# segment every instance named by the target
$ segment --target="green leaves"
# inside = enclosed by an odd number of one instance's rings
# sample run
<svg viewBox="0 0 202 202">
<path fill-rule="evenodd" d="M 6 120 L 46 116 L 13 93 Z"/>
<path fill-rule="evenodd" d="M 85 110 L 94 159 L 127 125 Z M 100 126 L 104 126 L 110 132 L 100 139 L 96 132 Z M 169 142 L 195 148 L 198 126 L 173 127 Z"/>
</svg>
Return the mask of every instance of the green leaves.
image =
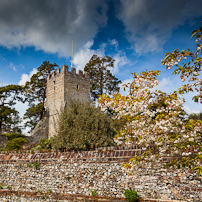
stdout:
<svg viewBox="0 0 202 202">
<path fill-rule="evenodd" d="M 196 29 L 193 31 L 192 31 L 191 35 L 192 33 L 191 38 L 193 38 L 199 31 L 200 30 Z"/>
<path fill-rule="evenodd" d="M 24 138 L 20 137 L 16 138 L 13 139 L 8 141 L 7 144 L 7 149 L 10 150 L 18 150 L 22 149 L 23 144 L 27 142 Z"/>
<path fill-rule="evenodd" d="M 110 95 L 114 92 L 117 91 L 119 91 L 119 86 L 118 86 L 121 82 L 119 79 L 112 75 L 112 74 L 109 69 L 112 68 L 114 68 L 114 62 L 115 60 L 108 56 L 102 57 L 96 56 L 98 55 L 93 55 L 89 62 L 86 65 L 84 69 L 84 71 L 88 72 L 90 76 L 91 92 L 91 96 L 93 100 L 100 98 L 98 97 L 104 93 Z"/>
<path fill-rule="evenodd" d="M 4 127 L 5 128 L 10 127 L 11 131 L 20 131 L 20 127 L 18 127 L 18 123 L 20 122 L 19 113 L 13 107 L 16 103 L 16 101 L 20 101 L 22 102 L 24 101 L 22 97 L 23 89 L 24 88 L 18 85 L 10 85 L 6 86 L 0 87 L 0 135 L 2 132 Z"/>
<path fill-rule="evenodd" d="M 55 67 L 58 66 L 55 62 L 53 64 L 48 61 L 44 61 L 42 65 L 41 66 L 37 68 L 37 73 L 32 76 L 30 80 L 26 84 L 24 88 L 25 92 L 26 99 L 27 103 L 28 101 L 29 107 L 26 111 L 25 116 L 24 114 L 24 119 L 27 119 L 25 126 L 27 126 L 31 127 L 31 132 L 34 128 L 38 122 L 40 120 L 43 118 L 45 111 L 46 93 L 46 87 L 47 77 L 49 73 L 54 70 Z"/>
<path fill-rule="evenodd" d="M 162 65 L 165 65 L 167 69 L 171 69 L 171 67 L 177 67 L 177 69 L 174 69 L 173 74 L 180 75 L 181 81 L 185 82 L 186 79 L 187 84 L 180 88 L 179 89 L 179 93 L 182 94 L 192 91 L 196 91 L 196 96 L 193 97 L 194 102 L 202 103 L 202 99 L 201 88 L 202 84 L 200 76 L 200 74 L 202 70 L 202 40 L 202 27 L 200 26 L 199 25 L 199 29 L 195 29 L 192 33 L 191 38 L 195 37 L 196 38 L 195 43 L 196 41 L 196 49 L 194 50 L 189 50 L 191 49 L 179 51 L 176 49 L 173 51 L 166 53 L 164 58 L 162 61 Z"/>
<path fill-rule="evenodd" d="M 70 106 L 65 109 L 62 113 L 59 119 L 59 126 L 57 134 L 54 138 L 52 142 L 54 148 L 61 149 L 79 150 L 92 149 L 96 147 L 107 146 L 114 145 L 114 141 L 113 138 L 116 134 L 116 130 L 111 119 L 104 112 L 100 111 L 100 108 L 97 108 L 89 103 L 71 103 Z"/>
</svg>

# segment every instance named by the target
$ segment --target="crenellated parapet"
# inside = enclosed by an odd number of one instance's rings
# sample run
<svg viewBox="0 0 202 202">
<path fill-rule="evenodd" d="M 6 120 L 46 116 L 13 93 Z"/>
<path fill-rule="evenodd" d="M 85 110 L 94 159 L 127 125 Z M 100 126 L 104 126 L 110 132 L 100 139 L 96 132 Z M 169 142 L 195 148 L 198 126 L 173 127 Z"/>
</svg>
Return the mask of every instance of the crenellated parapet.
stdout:
<svg viewBox="0 0 202 202">
<path fill-rule="evenodd" d="M 81 70 L 80 69 L 77 75 L 76 70 L 76 68 L 71 68 L 71 71 L 68 71 L 68 67 L 67 65 L 63 65 L 61 70 L 61 68 L 59 68 L 53 71 L 48 75 L 47 79 L 48 81 L 50 80 L 54 80 L 54 78 L 55 78 L 62 75 L 75 76 L 82 77 L 88 79 L 89 79 L 89 75 L 86 71 L 85 73 Z"/>
</svg>

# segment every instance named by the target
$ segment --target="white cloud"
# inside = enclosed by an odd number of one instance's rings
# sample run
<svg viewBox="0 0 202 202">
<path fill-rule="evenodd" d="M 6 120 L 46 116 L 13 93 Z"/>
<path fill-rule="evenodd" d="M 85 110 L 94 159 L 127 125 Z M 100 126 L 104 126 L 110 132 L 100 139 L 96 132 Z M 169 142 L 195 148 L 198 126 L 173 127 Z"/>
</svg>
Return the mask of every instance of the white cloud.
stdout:
<svg viewBox="0 0 202 202">
<path fill-rule="evenodd" d="M 115 39 L 111 39 L 113 40 L 109 40 L 110 45 L 115 46 L 116 50 L 118 50 L 118 46 L 119 44 L 117 40 Z"/>
<path fill-rule="evenodd" d="M 194 1 L 186 0 L 177 0 L 179 1 L 171 0 L 151 0 L 153 1 L 145 0 L 121 0 L 121 3 L 117 12 L 118 17 L 122 21 L 124 25 L 127 38 L 130 42 L 135 52 L 139 54 L 161 50 L 166 41 L 168 40 L 171 34 L 176 27 L 183 24 L 188 21 L 191 23 L 193 18 L 199 17 L 202 15 L 201 11 L 201 0 L 192 0 Z"/>
<path fill-rule="evenodd" d="M 84 68 L 86 64 L 87 63 L 88 63 L 90 59 L 94 54 L 99 56 L 102 57 L 105 55 L 105 44 L 102 44 L 100 48 L 96 50 L 91 49 L 92 45 L 93 47 L 94 41 L 90 40 L 92 41 L 89 41 L 85 44 L 83 48 L 78 51 L 75 55 L 73 59 L 73 63 L 74 65 L 77 69 L 78 70 L 84 70 Z"/>
<path fill-rule="evenodd" d="M 165 76 L 164 79 L 163 77 L 161 81 L 160 79 L 158 86 L 154 87 L 153 90 L 160 90 L 164 92 L 169 93 L 173 92 L 173 90 L 178 90 L 176 89 L 178 88 L 174 89 L 176 85 L 174 85 L 174 80 L 172 80 L 168 77 L 166 78 Z"/>
<path fill-rule="evenodd" d="M 200 110 L 197 110 L 195 107 L 195 109 L 191 107 L 189 107 L 191 106 L 186 104 L 185 103 L 184 108 L 187 114 L 196 113 L 200 113 Z"/>
<path fill-rule="evenodd" d="M 1 0 L 0 3 L 0 45 L 4 46 L 8 48 L 17 47 L 17 48 L 34 46 L 38 50 L 42 50 L 49 53 L 57 53 L 61 56 L 68 57 L 71 55 L 71 46 L 72 38 L 74 38 L 74 50 L 77 51 L 89 40 L 93 39 L 99 30 L 99 28 L 105 26 L 107 22 L 107 14 L 108 7 L 105 0 L 101 1 L 84 0 L 71 1 L 73 0 L 36 0 L 32 1 L 22 0 L 9 0 L 11 1 Z"/>
<path fill-rule="evenodd" d="M 126 65 L 130 66 L 131 64 L 131 63 L 127 57 L 124 51 L 117 51 L 119 52 L 113 55 L 113 59 L 115 59 L 114 65 L 114 69 L 112 69 L 112 73 L 114 74 L 118 73 L 120 68 L 124 67 Z"/>
<path fill-rule="evenodd" d="M 11 62 L 10 61 L 9 67 L 15 71 L 17 71 L 16 66 Z"/>
<path fill-rule="evenodd" d="M 112 74 L 116 74 L 118 73 L 120 68 L 124 67 L 126 65 L 131 65 L 130 61 L 129 60 L 126 55 L 125 51 L 121 50 L 118 50 L 118 40 L 117 42 L 114 38 L 113 40 L 108 40 L 108 42 L 106 43 L 102 43 L 98 49 L 96 50 L 92 49 L 93 44 L 94 46 L 94 42 L 93 40 L 89 41 L 85 44 L 83 48 L 80 49 L 75 55 L 73 59 L 73 63 L 77 70 L 83 70 L 86 64 L 87 63 L 88 63 L 90 59 L 93 55 L 97 55 L 101 57 L 104 57 L 106 54 L 106 50 L 109 48 L 115 47 L 116 51 L 114 54 L 112 54 L 108 55 L 113 58 L 115 60 L 113 69 L 111 69 Z"/>
<path fill-rule="evenodd" d="M 29 82 L 33 74 L 37 73 L 37 69 L 35 68 L 28 74 L 23 73 L 19 82 L 18 81 L 18 85 L 25 85 L 28 80 Z"/>
</svg>

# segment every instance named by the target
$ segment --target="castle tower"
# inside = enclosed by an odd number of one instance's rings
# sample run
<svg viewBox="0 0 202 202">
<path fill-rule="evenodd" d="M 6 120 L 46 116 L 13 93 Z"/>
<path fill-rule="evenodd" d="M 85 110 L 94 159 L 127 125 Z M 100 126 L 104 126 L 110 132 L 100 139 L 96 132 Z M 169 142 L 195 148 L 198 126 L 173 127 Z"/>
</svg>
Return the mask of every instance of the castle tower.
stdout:
<svg viewBox="0 0 202 202">
<path fill-rule="evenodd" d="M 75 100 L 81 102 L 86 102 L 90 101 L 90 81 L 89 77 L 87 73 L 84 75 L 82 71 L 80 69 L 78 74 L 76 74 L 76 70 L 75 68 L 71 68 L 71 72 L 68 71 L 68 66 L 64 65 L 63 64 L 61 72 L 60 68 L 48 75 L 47 81 L 46 102 L 46 107 L 48 114 L 48 139 L 56 134 L 56 126 L 57 128 L 59 114 L 62 109 L 70 104 L 71 100 Z"/>
</svg>

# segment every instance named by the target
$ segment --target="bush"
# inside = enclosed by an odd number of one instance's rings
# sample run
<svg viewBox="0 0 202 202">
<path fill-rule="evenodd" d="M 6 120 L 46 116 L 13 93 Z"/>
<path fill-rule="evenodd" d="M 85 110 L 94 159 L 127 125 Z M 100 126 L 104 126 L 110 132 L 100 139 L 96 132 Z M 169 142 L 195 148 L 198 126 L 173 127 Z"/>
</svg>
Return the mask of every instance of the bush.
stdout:
<svg viewBox="0 0 202 202">
<path fill-rule="evenodd" d="M 14 138 L 24 137 L 21 133 L 17 133 L 14 132 L 10 133 L 4 135 L 8 138 L 8 140 L 16 139 Z"/>
<path fill-rule="evenodd" d="M 52 142 L 52 146 L 57 149 L 79 150 L 92 149 L 96 147 L 106 146 L 110 146 L 115 144 L 113 139 L 115 134 L 116 134 L 116 130 L 111 119 L 103 112 L 98 108 L 89 103 L 80 103 L 76 102 L 70 104 L 70 106 L 63 111 L 59 119 L 59 126 L 57 135 L 54 138 Z"/>
<path fill-rule="evenodd" d="M 40 164 L 38 162 L 34 162 L 33 165 L 36 170 L 38 169 Z"/>
<path fill-rule="evenodd" d="M 51 146 L 52 139 L 40 139 L 40 143 L 33 148 L 31 149 L 33 150 L 48 149 L 52 149 L 52 144 Z"/>
<path fill-rule="evenodd" d="M 7 144 L 7 149 L 10 150 L 21 150 L 23 145 L 23 144 L 27 142 L 24 138 L 20 137 L 16 138 L 13 139 L 8 141 Z"/>
<path fill-rule="evenodd" d="M 125 190 L 125 191 L 124 195 L 126 200 L 130 202 L 134 202 L 138 200 L 138 196 L 136 191 L 129 189 L 130 190 Z"/>
</svg>

